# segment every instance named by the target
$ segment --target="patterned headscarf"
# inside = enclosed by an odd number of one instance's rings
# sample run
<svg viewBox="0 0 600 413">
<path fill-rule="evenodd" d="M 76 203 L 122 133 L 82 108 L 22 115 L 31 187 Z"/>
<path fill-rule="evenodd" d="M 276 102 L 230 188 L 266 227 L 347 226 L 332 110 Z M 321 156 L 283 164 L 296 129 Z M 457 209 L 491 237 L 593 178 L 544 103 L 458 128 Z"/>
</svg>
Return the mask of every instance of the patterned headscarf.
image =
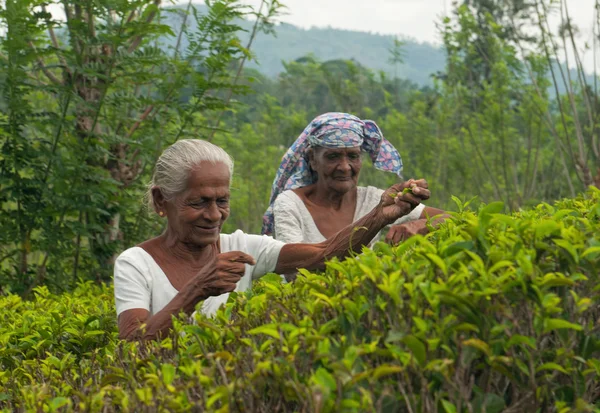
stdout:
<svg viewBox="0 0 600 413">
<path fill-rule="evenodd" d="M 309 148 L 317 146 L 329 148 L 338 148 L 359 147 L 370 155 L 374 167 L 379 170 L 395 173 L 400 176 L 403 165 L 400 155 L 390 142 L 385 139 L 381 131 L 374 121 L 366 120 L 362 121 L 355 116 L 345 113 L 332 112 L 323 114 L 315 118 L 304 130 L 283 157 L 273 183 L 269 207 L 263 217 L 262 234 L 273 234 L 274 225 L 273 204 L 278 195 L 285 190 L 299 188 L 313 184 L 318 179 L 310 167 L 307 153 Z"/>
</svg>

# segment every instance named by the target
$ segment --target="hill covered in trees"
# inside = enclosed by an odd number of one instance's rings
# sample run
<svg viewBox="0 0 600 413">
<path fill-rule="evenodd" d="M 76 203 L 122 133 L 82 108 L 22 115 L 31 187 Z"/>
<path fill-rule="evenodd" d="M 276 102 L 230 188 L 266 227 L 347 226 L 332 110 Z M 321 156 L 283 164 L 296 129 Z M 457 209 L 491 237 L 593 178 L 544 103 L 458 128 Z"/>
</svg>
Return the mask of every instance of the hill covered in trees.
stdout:
<svg viewBox="0 0 600 413">
<path fill-rule="evenodd" d="M 390 61 L 390 49 L 394 44 L 394 36 L 372 33 L 331 28 L 316 28 L 304 29 L 291 24 L 282 23 L 273 27 L 275 34 L 258 33 L 253 43 L 252 50 L 257 59 L 247 66 L 258 69 L 261 73 L 272 77 L 284 71 L 284 63 L 312 54 L 316 59 L 323 61 L 340 59 L 353 60 L 362 65 L 376 71 L 384 71 L 389 74 L 396 74 L 396 69 Z M 431 84 L 431 74 L 444 70 L 445 60 L 445 53 L 442 48 L 432 44 L 419 42 L 411 38 L 409 33 L 404 33 L 402 51 L 404 62 L 397 66 L 397 76 L 421 85 Z M 165 21 L 176 33 L 185 20 L 190 32 L 198 30 L 195 18 L 184 18 L 185 6 L 171 8 L 172 13 L 165 16 Z M 247 20 L 236 21 L 246 32 L 240 34 L 241 43 L 246 44 L 254 23 Z M 168 37 L 164 39 L 167 46 L 176 45 L 177 38 Z M 198 11 L 202 13 L 207 9 L 202 5 L 196 5 Z M 187 47 L 187 41 L 182 38 L 181 46 Z"/>
</svg>

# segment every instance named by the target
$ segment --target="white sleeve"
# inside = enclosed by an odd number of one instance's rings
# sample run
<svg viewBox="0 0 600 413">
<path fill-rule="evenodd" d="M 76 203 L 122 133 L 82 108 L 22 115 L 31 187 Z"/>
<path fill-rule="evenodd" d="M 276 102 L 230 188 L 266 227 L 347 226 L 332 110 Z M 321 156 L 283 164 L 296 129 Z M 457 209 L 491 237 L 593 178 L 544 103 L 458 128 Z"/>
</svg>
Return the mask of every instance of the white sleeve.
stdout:
<svg viewBox="0 0 600 413">
<path fill-rule="evenodd" d="M 150 310 L 151 290 L 148 281 L 144 275 L 143 271 L 135 264 L 133 259 L 121 255 L 117 259 L 114 266 L 114 291 L 117 316 L 121 313 L 127 310 L 137 308 Z"/>
<path fill-rule="evenodd" d="M 420 219 L 422 213 L 425 207 L 425 205 L 421 203 L 421 204 L 417 205 L 410 213 L 400 218 L 395 222 L 391 225 L 398 225 L 403 223 L 412 221 Z"/>
<path fill-rule="evenodd" d="M 265 235 L 247 235 L 247 243 L 249 255 L 253 256 L 256 262 L 252 270 L 252 279 L 256 279 L 261 277 L 268 273 L 274 272 L 276 266 L 278 261 L 280 252 L 285 243 Z"/>
<path fill-rule="evenodd" d="M 274 220 L 274 233 L 273 235 L 276 239 L 285 243 L 300 243 L 304 241 L 302 219 L 302 217 L 297 205 L 284 194 L 280 194 L 276 199 L 273 206 Z"/>
</svg>

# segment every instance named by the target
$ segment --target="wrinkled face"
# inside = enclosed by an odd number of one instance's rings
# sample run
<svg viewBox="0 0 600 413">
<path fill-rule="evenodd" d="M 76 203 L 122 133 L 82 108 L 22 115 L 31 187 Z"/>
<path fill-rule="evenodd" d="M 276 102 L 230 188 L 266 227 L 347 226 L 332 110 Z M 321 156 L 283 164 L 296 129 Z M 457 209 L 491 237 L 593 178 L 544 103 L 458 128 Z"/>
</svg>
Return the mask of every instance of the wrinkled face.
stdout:
<svg viewBox="0 0 600 413">
<path fill-rule="evenodd" d="M 173 200 L 165 203 L 166 214 L 168 219 L 169 229 L 174 232 L 181 242 L 194 247 L 203 247 L 217 243 L 222 226 L 230 213 L 229 199 L 230 195 L 230 173 L 228 167 L 223 163 L 202 162 L 190 172 L 187 188 Z"/>
<path fill-rule="evenodd" d="M 327 186 L 328 189 L 339 193 L 345 193 L 353 189 L 357 186 L 358 178 L 362 164 L 361 151 L 360 147 L 346 148 L 320 148 L 318 147 L 313 149 L 310 159 L 311 167 L 318 175 L 318 182 Z"/>
</svg>

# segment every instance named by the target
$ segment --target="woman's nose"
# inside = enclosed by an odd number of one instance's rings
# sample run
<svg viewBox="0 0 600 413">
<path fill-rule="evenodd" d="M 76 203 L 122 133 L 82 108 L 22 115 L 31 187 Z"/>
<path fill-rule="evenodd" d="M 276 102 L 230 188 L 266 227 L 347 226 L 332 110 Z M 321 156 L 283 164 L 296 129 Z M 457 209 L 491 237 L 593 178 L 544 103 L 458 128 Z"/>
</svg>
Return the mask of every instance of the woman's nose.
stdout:
<svg viewBox="0 0 600 413">
<path fill-rule="evenodd" d="M 205 219 L 212 221 L 210 222 L 215 222 L 220 220 L 222 216 L 222 215 L 219 209 L 216 204 L 217 203 L 212 203 L 205 209 L 204 214 Z"/>
<path fill-rule="evenodd" d="M 352 170 L 350 164 L 346 158 L 342 158 L 340 161 L 340 163 L 338 165 L 338 169 L 345 172 Z"/>
</svg>

